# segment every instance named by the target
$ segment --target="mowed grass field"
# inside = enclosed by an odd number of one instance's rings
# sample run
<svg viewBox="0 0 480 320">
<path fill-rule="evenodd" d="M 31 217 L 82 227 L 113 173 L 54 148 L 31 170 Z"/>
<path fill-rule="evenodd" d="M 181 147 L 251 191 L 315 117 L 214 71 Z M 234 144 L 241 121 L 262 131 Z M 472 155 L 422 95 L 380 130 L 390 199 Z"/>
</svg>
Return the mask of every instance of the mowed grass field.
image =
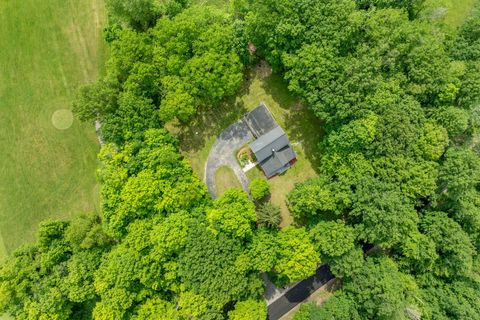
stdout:
<svg viewBox="0 0 480 320">
<path fill-rule="evenodd" d="M 70 126 L 69 111 L 75 90 L 83 83 L 95 80 L 104 61 L 104 51 L 102 47 L 101 30 L 105 15 L 103 2 L 99 0 L 21 0 L 1 0 L 0 5 L 0 259 L 20 245 L 33 239 L 38 223 L 47 218 L 67 218 L 81 212 L 98 210 L 98 189 L 95 174 L 97 164 L 96 155 L 99 149 L 93 126 L 84 124 L 75 119 Z M 52 117 L 57 110 L 62 110 L 57 118 L 52 123 Z"/>
</svg>

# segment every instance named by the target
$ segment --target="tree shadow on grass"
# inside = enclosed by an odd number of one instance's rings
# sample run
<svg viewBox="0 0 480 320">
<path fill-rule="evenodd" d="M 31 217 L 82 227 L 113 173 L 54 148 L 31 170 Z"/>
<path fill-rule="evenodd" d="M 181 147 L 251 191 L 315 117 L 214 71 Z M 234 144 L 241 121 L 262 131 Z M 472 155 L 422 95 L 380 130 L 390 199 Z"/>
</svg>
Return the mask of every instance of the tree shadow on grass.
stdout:
<svg viewBox="0 0 480 320">
<path fill-rule="evenodd" d="M 272 96 L 275 101 L 281 108 L 289 110 L 295 107 L 299 99 L 288 90 L 288 85 L 282 77 L 275 73 L 273 73 L 263 79 L 263 87 L 268 94 Z"/>
<path fill-rule="evenodd" d="M 312 112 L 300 104 L 298 111 L 291 112 L 286 118 L 285 121 L 291 141 L 295 141 L 300 142 L 303 148 L 306 157 L 310 162 L 316 173 L 319 173 L 320 161 L 321 153 L 320 144 L 324 136 L 323 124 L 322 121 L 315 117 Z"/>
<path fill-rule="evenodd" d="M 319 146 L 324 136 L 324 126 L 322 121 L 315 116 L 313 112 L 303 105 L 300 99 L 291 93 L 288 89 L 288 85 L 282 77 L 273 73 L 263 80 L 263 87 L 268 94 L 272 96 L 276 103 L 283 109 L 288 110 L 288 112 L 283 119 L 285 128 L 284 128 L 292 142 L 300 142 L 304 150 L 306 158 L 311 163 L 314 170 L 318 173 L 320 162 L 320 155 L 321 151 Z"/>
<path fill-rule="evenodd" d="M 236 101 L 237 95 L 247 94 L 252 79 L 246 76 L 239 90 L 236 95 L 225 99 L 221 102 L 213 106 L 207 107 L 202 107 L 197 111 L 197 115 L 187 124 L 183 125 L 177 122 L 172 122 L 167 125 L 168 129 L 181 141 L 181 149 L 186 152 L 197 152 L 205 148 L 206 143 L 213 137 L 217 137 L 228 127 L 239 120 L 248 111 L 242 101 Z"/>
</svg>

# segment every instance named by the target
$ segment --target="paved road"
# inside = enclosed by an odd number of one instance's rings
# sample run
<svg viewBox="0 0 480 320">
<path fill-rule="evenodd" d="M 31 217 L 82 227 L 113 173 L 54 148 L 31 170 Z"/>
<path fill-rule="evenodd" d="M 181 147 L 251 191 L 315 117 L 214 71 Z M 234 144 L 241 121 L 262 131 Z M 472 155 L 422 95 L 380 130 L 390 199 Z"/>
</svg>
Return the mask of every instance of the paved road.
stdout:
<svg viewBox="0 0 480 320">
<path fill-rule="evenodd" d="M 282 296 L 270 304 L 268 306 L 268 320 L 277 320 L 311 295 L 315 291 L 332 279 L 334 278 L 326 264 L 317 269 L 316 274 L 299 282 Z"/>
<path fill-rule="evenodd" d="M 248 189 L 249 181 L 245 174 L 242 170 L 236 159 L 235 152 L 241 147 L 254 138 L 247 126 L 241 120 L 224 130 L 214 143 L 207 160 L 204 179 L 209 191 L 215 199 L 217 196 L 215 185 L 215 173 L 218 168 L 222 166 L 229 166 L 234 172 L 241 183 L 244 190 L 248 193 Z"/>
</svg>

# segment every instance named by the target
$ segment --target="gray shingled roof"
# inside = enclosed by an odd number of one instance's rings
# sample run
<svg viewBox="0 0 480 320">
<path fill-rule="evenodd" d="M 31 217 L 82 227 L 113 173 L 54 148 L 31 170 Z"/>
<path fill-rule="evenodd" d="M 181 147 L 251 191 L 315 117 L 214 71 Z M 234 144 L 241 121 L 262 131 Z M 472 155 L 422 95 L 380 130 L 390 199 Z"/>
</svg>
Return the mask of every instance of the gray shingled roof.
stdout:
<svg viewBox="0 0 480 320">
<path fill-rule="evenodd" d="M 277 126 L 274 129 L 260 137 L 252 143 L 250 145 L 251 150 L 253 151 L 258 161 L 261 162 L 265 159 L 272 155 L 272 149 L 279 150 L 288 145 L 289 143 L 288 139 L 285 133 L 281 127 Z"/>
<path fill-rule="evenodd" d="M 261 166 L 266 176 L 269 178 L 277 174 L 284 172 L 290 165 L 289 163 L 296 158 L 295 152 L 294 152 L 289 143 L 287 136 L 281 127 L 277 126 L 272 130 L 258 138 L 257 140 L 250 144 L 250 148 L 255 155 Z"/>
<path fill-rule="evenodd" d="M 275 153 L 270 157 L 266 159 L 262 162 L 260 164 L 266 176 L 269 178 L 275 175 L 280 174 L 287 170 L 290 166 L 290 162 L 296 158 L 296 156 L 293 150 L 289 145 L 283 149 Z"/>
</svg>

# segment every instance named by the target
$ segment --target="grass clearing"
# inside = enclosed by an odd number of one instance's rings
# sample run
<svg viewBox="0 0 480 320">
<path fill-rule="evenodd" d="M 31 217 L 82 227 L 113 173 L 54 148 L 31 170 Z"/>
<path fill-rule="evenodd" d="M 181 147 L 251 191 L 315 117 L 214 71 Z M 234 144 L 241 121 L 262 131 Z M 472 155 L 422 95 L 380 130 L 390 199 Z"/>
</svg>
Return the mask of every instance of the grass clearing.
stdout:
<svg viewBox="0 0 480 320">
<path fill-rule="evenodd" d="M 222 195 L 228 190 L 234 188 L 238 189 L 243 190 L 242 186 L 240 182 L 231 168 L 227 166 L 220 166 L 215 173 L 215 185 L 218 196 Z"/>
<path fill-rule="evenodd" d="M 437 16 L 441 16 L 441 20 L 448 26 L 455 28 L 459 27 L 471 13 L 476 4 L 478 0 L 427 0 L 425 4 L 426 11 L 428 15 Z"/>
<path fill-rule="evenodd" d="M 286 132 L 298 156 L 298 160 L 293 167 L 284 174 L 273 178 L 269 180 L 272 195 L 271 200 L 274 204 L 280 206 L 282 213 L 282 227 L 292 223 L 292 219 L 285 202 L 287 193 L 298 183 L 316 175 L 316 169 L 319 165 L 319 153 L 318 146 L 323 134 L 322 123 L 294 97 L 289 92 L 286 84 L 281 77 L 273 73 L 268 65 L 262 62 L 247 72 L 244 84 L 237 97 L 230 99 L 217 108 L 208 110 L 201 110 L 198 117 L 186 128 L 172 122 L 165 127 L 180 139 L 182 153 L 190 162 L 195 172 L 202 180 L 204 176 L 205 164 L 212 146 L 219 134 L 230 125 L 241 118 L 246 112 L 258 106 L 262 102 L 264 101 L 276 120 Z M 260 169 L 255 168 L 246 173 L 251 181 L 256 177 L 265 178 Z"/>
<path fill-rule="evenodd" d="M 70 126 L 68 114 L 72 97 L 79 84 L 95 80 L 104 60 L 103 41 L 100 34 L 105 15 L 102 0 L 54 0 L 36 1 L 32 0 L 0 2 L 0 82 L 0 236 L 3 240 L 3 250 L 0 242 L 0 254 L 10 252 L 21 244 L 32 240 L 39 221 L 49 218 L 67 218 L 80 212 L 96 210 L 98 206 L 98 188 L 95 175 L 98 146 L 93 125 L 82 124 L 75 118 Z"/>
</svg>

